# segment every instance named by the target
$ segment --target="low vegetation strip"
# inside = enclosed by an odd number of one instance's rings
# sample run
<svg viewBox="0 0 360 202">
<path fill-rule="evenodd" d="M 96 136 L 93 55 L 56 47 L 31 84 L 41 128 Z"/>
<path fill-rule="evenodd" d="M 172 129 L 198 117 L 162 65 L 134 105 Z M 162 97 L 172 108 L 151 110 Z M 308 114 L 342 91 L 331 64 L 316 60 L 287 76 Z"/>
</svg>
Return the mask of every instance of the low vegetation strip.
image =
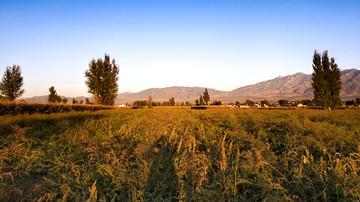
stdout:
<svg viewBox="0 0 360 202">
<path fill-rule="evenodd" d="M 312 110 L 227 110 L 212 109 L 202 110 L 178 109 L 153 109 L 138 110 L 114 110 L 94 112 L 76 112 L 46 115 L 36 114 L 29 116 L 17 115 L 4 119 L 0 119 L 0 201 L 40 201 L 53 200 L 76 201 L 94 200 L 105 201 L 210 201 L 313 201 L 317 200 L 338 201 L 355 201 L 360 199 L 360 110 L 338 110 L 334 111 Z"/>
<path fill-rule="evenodd" d="M 32 103 L 26 103 L 6 102 L 0 102 L 0 115 L 6 115 L 27 114 L 32 114 L 36 113 L 43 114 L 60 113 L 74 111 L 91 111 L 106 110 L 113 109 L 115 108 L 110 106 L 94 105 L 82 105 L 72 104 L 74 105 L 66 104 L 54 104 Z"/>
</svg>

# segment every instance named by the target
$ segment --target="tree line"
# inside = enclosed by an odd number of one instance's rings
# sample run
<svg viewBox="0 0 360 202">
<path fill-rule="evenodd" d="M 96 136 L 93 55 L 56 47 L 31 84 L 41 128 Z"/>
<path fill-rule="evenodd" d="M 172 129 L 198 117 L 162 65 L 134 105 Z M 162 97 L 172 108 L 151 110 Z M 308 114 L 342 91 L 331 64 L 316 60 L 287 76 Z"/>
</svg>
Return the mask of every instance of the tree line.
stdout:
<svg viewBox="0 0 360 202">
<path fill-rule="evenodd" d="M 119 66 L 115 62 L 114 58 L 110 63 L 110 57 L 106 53 L 103 61 L 100 57 L 98 60 L 93 59 L 89 65 L 89 69 L 85 71 L 85 76 L 87 79 L 85 83 L 88 88 L 88 93 L 92 94 L 95 104 L 106 105 L 114 105 L 118 90 L 118 83 L 117 85 L 119 70 Z M 13 67 L 7 67 L 0 83 L 0 100 L 6 100 L 13 101 L 17 98 L 21 96 L 25 92 L 22 88 L 23 84 L 23 78 L 21 75 L 21 71 L 20 66 L 16 65 L 11 66 Z M 68 102 L 67 98 L 62 98 L 58 96 L 54 86 L 49 87 L 48 103 L 66 103 Z M 78 101 L 73 98 L 72 103 L 75 104 L 82 104 L 84 101 L 82 100 Z M 92 104 L 87 97 L 85 100 L 85 104 Z"/>
<path fill-rule="evenodd" d="M 321 106 L 325 109 L 336 109 L 341 103 L 340 95 L 341 85 L 341 72 L 333 57 L 329 59 L 328 51 L 324 51 L 321 55 L 315 49 L 313 57 L 313 62 L 312 66 L 313 70 L 311 84 L 314 90 L 314 97 L 313 101 L 316 105 Z M 85 71 L 85 75 L 86 79 L 85 83 L 88 88 L 88 93 L 93 95 L 94 104 L 107 105 L 114 105 L 118 90 L 118 83 L 119 65 L 117 65 L 115 59 L 110 60 L 110 56 L 106 54 L 105 55 L 104 59 L 92 59 L 89 65 L 89 69 Z M 21 96 L 25 92 L 22 88 L 23 84 L 23 78 L 21 75 L 21 71 L 20 66 L 14 65 L 11 67 L 7 67 L 0 83 L 0 99 L 4 99 L 12 101 Z M 174 97 L 162 103 L 158 102 L 153 102 L 150 95 L 148 100 L 135 101 L 133 105 L 136 106 L 146 106 L 150 107 L 155 106 L 175 106 L 175 101 Z M 48 102 L 55 103 L 66 103 L 68 102 L 67 98 L 62 99 L 56 92 L 54 86 L 50 86 L 49 91 Z M 195 100 L 195 105 L 208 105 L 210 100 L 210 96 L 206 87 L 204 93 L 199 98 Z M 209 104 L 216 105 L 222 105 L 221 101 L 216 100 Z M 286 105 L 285 100 L 280 100 L 279 105 Z M 188 106 L 191 105 L 190 101 L 180 105 Z M 85 101 L 86 104 L 92 104 L 88 98 Z M 253 105 L 250 100 L 245 103 L 248 105 Z M 73 98 L 72 102 L 74 105 L 77 101 Z M 269 103 L 264 101 L 263 105 L 269 105 Z M 240 103 L 236 103 L 238 106 Z"/>
<path fill-rule="evenodd" d="M 189 101 L 178 103 L 175 102 L 175 98 L 173 97 L 169 98 L 169 100 L 167 101 L 159 102 L 153 101 L 151 96 L 149 96 L 147 100 L 138 100 L 133 102 L 133 106 L 136 107 L 142 107 L 147 106 L 148 108 L 152 108 L 154 106 L 189 106 L 193 105 Z"/>
<path fill-rule="evenodd" d="M 66 98 L 62 98 L 59 96 L 58 96 L 56 91 L 53 85 L 49 89 L 48 102 L 51 103 L 64 103 L 64 104 L 68 103 L 68 99 Z M 84 100 L 81 100 L 79 101 L 74 98 L 72 98 L 72 104 L 84 104 Z M 85 99 L 85 104 L 92 104 L 94 103 L 90 102 L 90 99 L 86 98 Z"/>
</svg>

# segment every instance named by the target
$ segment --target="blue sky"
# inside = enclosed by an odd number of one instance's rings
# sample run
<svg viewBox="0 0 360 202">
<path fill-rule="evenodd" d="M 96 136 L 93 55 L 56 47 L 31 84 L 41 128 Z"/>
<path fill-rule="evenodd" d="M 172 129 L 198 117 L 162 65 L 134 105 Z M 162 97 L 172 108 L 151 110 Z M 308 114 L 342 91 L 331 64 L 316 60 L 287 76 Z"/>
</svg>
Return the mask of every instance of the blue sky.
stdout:
<svg viewBox="0 0 360 202">
<path fill-rule="evenodd" d="M 319 51 L 328 50 L 330 56 L 334 57 L 341 69 L 355 68 L 360 69 L 360 1 L 308 1 L 304 0 L 270 1 L 160 1 L 143 1 L 137 0 L 119 1 L 7 1 L 1 0 L 0 5 L 0 76 L 6 67 L 16 64 L 21 66 L 24 79 L 25 97 L 48 94 L 49 87 L 54 85 L 59 95 L 73 96 L 88 95 L 84 74 L 91 59 L 103 58 L 105 53 L 109 54 L 120 66 L 119 92 L 131 91 L 135 92 L 149 88 L 157 88 L 173 86 L 198 86 L 226 90 L 230 90 L 276 77 L 300 72 L 311 73 L 312 56 L 315 49 Z"/>
</svg>

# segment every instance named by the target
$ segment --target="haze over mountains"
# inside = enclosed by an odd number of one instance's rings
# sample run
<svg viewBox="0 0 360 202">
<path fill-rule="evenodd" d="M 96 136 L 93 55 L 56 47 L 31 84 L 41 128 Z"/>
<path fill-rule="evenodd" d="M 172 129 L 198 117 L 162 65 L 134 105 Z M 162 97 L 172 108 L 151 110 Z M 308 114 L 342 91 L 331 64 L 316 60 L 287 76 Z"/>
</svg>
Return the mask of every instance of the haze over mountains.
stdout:
<svg viewBox="0 0 360 202">
<path fill-rule="evenodd" d="M 214 89 L 209 89 L 210 101 L 219 100 L 225 102 L 233 102 L 238 101 L 243 102 L 247 99 L 258 101 L 265 99 L 274 102 L 280 99 L 296 100 L 307 99 L 313 99 L 313 90 L 311 84 L 311 74 L 297 73 L 296 74 L 280 77 L 269 80 L 252 85 L 245 86 L 231 91 L 222 91 Z M 120 93 L 116 100 L 116 104 L 128 103 L 132 104 L 136 100 L 146 100 L 148 96 L 152 96 L 153 101 L 167 101 L 170 97 L 174 97 L 176 102 L 182 102 L 189 101 L 193 103 L 204 92 L 204 87 L 168 87 L 164 88 L 152 88 L 135 93 Z M 351 100 L 360 97 L 360 70 L 353 69 L 342 70 L 342 83 L 341 98 L 344 100 Z M 47 96 L 38 96 L 36 97 L 24 99 L 28 102 L 47 102 Z M 77 97 L 78 100 L 82 99 L 85 100 L 85 97 Z M 69 102 L 71 102 L 72 98 L 68 98 Z"/>
</svg>

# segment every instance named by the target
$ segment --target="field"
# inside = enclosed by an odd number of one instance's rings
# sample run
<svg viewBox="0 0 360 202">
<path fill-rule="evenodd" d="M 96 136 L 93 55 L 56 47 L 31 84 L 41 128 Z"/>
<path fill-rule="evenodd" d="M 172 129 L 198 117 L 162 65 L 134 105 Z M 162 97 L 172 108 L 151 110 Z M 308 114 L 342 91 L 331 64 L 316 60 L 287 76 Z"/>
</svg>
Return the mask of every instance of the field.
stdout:
<svg viewBox="0 0 360 202">
<path fill-rule="evenodd" d="M 35 114 L 33 113 L 42 114 L 61 113 L 73 111 L 91 111 L 108 110 L 113 109 L 115 108 L 110 106 L 96 105 L 73 104 L 72 104 L 38 103 L 26 103 L 8 102 L 4 102 L 0 101 L 0 116 L 5 115 L 28 114 Z"/>
<path fill-rule="evenodd" d="M 188 201 L 243 201 L 316 200 L 360 200 L 360 110 L 350 110 L 325 111 L 319 110 L 231 110 L 215 109 L 199 110 L 162 108 L 134 110 L 126 109 L 92 112 L 74 112 L 54 114 L 8 115 L 0 117 L 0 201 L 17 200 L 69 200 L 134 201 L 138 200 L 171 201 L 183 200 Z"/>
</svg>

